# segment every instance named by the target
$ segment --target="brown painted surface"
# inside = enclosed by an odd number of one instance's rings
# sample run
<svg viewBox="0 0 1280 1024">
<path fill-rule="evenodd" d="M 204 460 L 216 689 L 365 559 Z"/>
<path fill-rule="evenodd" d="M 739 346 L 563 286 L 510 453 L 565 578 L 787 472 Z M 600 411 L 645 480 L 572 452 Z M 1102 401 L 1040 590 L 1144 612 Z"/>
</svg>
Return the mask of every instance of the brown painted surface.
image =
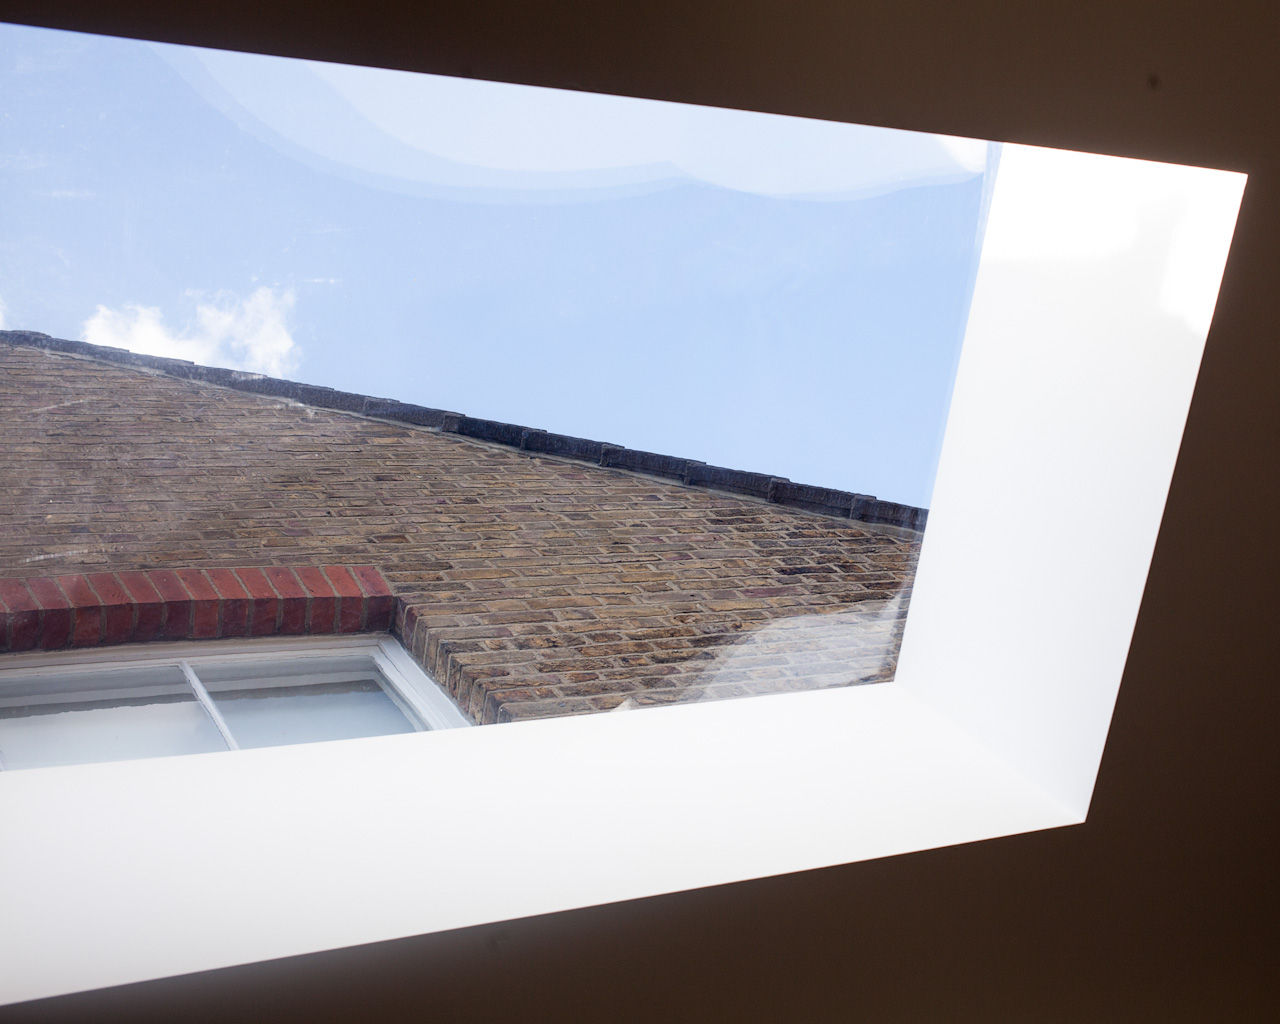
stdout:
<svg viewBox="0 0 1280 1024">
<path fill-rule="evenodd" d="M 1275 5 L 1240 1 L 1207 5 L 1154 0 L 926 3 L 921 0 L 763 3 L 653 0 L 624 7 L 572 0 L 443 4 L 233 0 L 202 9 L 115 0 L 64 0 L 54 12 L 31 0 L 0 0 L 0 16 L 197 42 L 765 109 L 1235 168 L 1251 177 L 1088 823 L 1068 829 L 45 1001 L 11 1010 L 11 1020 L 876 1021 L 1268 1021 L 1276 1016 L 1277 894 L 1280 687 L 1275 686 L 1279 487 L 1273 454 L 1280 443 L 1280 288 L 1280 76 Z M 1105 496 L 1081 496 L 1103 504 L 1087 528 L 1105 528 Z"/>
<path fill-rule="evenodd" d="M 260 567 L 282 602 L 279 633 L 332 633 L 339 607 L 319 567 L 341 561 L 373 562 L 400 601 L 394 626 L 402 641 L 475 721 L 489 723 L 878 681 L 892 677 L 919 549 L 919 535 L 482 442 L 8 343 L 0 335 L 0 433 L 9 440 L 9 458 L 0 464 L 0 576 L 66 573 L 64 588 L 81 585 L 88 597 L 76 601 L 74 646 L 123 641 L 132 632 L 132 610 L 114 573 L 151 569 L 153 585 L 174 587 L 173 608 L 190 606 L 180 629 L 165 628 L 165 637 L 243 636 L 246 607 L 225 602 L 213 583 L 218 569 Z M 10 642 L 33 645 L 23 618 Z M 232 611 L 242 625 L 227 633 Z"/>
</svg>

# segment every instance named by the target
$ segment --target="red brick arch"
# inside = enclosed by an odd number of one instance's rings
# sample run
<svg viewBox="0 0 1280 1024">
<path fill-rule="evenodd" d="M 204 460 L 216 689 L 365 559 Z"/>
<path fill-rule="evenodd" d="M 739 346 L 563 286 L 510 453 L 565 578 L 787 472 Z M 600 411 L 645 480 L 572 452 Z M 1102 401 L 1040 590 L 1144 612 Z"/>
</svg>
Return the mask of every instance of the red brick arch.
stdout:
<svg viewBox="0 0 1280 1024">
<path fill-rule="evenodd" d="M 384 576 L 373 566 L 320 566 L 221 568 L 103 572 L 0 580 L 0 651 L 49 650 L 146 641 L 282 635 L 317 635 L 389 630 L 393 621 L 394 599 Z"/>
</svg>

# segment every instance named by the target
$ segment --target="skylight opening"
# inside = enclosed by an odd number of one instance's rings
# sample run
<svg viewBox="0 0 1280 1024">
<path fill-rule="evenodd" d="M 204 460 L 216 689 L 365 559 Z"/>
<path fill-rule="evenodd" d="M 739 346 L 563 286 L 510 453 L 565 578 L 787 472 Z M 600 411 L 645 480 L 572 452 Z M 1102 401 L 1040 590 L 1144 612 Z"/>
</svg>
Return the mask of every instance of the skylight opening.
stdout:
<svg viewBox="0 0 1280 1024">
<path fill-rule="evenodd" d="M 786 524 L 769 522 L 747 542 L 743 568 L 730 556 L 743 539 L 684 552 L 696 564 L 674 598 L 638 597 L 637 615 L 684 602 L 739 611 L 698 637 L 698 672 L 665 683 L 657 677 L 679 659 L 638 633 L 640 689 L 603 689 L 592 679 L 561 687 L 535 672 L 543 702 L 496 708 L 466 680 L 454 696 L 478 720 L 629 709 L 662 703 L 886 681 L 894 674 L 978 265 L 1014 266 L 997 303 L 1010 310 L 1027 294 L 1017 276 L 1082 256 L 1130 263 L 1146 249 L 1168 251 L 1167 273 L 1142 285 L 1169 315 L 1170 345 L 1191 344 L 1206 328 L 1217 278 L 1203 272 L 1219 220 L 1231 213 L 1229 188 L 1184 217 L 1177 170 L 1094 157 L 1042 157 L 1034 174 L 999 175 L 1001 147 L 993 143 L 805 119 L 10 27 L 2 28 L 5 110 L 15 148 L 0 169 L 16 208 L 12 244 L 0 251 L 5 325 L 353 391 L 352 408 L 391 412 L 402 402 L 439 409 L 446 432 L 773 502 L 823 516 L 804 564 L 785 556 Z M 1069 188 L 1105 215 L 1101 233 L 1042 197 Z M 655 551 L 632 548 L 631 584 L 668 589 L 643 563 L 672 538 L 645 532 Z M 496 573 L 489 597 L 534 597 Z M 1013 221 L 987 238 L 990 211 Z M 419 639 L 423 659 L 446 637 Z M 880 546 L 870 558 L 859 553 L 867 533 Z M 593 528 L 647 531 L 646 521 Z"/>
<path fill-rule="evenodd" d="M 342 390 L 363 410 L 366 396 L 433 408 L 458 435 L 661 478 L 820 516 L 812 525 L 769 514 L 751 525 L 734 506 L 698 513 L 741 523 L 728 538 L 715 526 L 679 557 L 692 561 L 669 583 L 648 564 L 681 538 L 651 516 L 559 524 L 616 539 L 593 558 L 631 563 L 575 589 L 597 632 L 551 637 L 597 669 L 580 671 L 549 655 L 492 683 L 461 653 L 453 697 L 479 723 L 890 681 L 893 677 L 1000 150 L 985 142 L 797 118 L 10 27 L 0 28 L 4 108 L 16 150 L 0 169 L 8 195 L 22 196 L 0 264 L 6 326 Z M 508 580 L 500 566 L 491 583 L 441 584 L 436 609 L 469 599 L 543 601 L 536 580 Z M 404 639 L 440 678 L 454 678 L 441 649 L 459 641 L 438 631 Z M 432 548 L 432 562 L 488 554 Z M 542 643 L 519 633 L 506 646 Z"/>
<path fill-rule="evenodd" d="M 1 996 L 13 1000 L 385 939 L 1079 823 L 1086 814 L 1243 185 L 1242 175 L 1010 146 L 1002 151 L 918 574 L 896 684 L 520 724 L 218 755 L 5 773 L 0 812 L 22 842 L 0 847 L 0 876 L 24 882 L 5 895 L 10 931 L 23 941 L 5 952 L 15 981 Z M 227 292 L 203 319 L 215 325 L 237 320 L 254 291 Z M 348 870 L 386 852 L 411 856 L 414 871 L 361 873 Z M 201 942 L 156 944 L 177 904 Z M 486 886 L 441 890 L 437 878 L 482 872 Z M 82 199 L 74 182 L 58 182 L 47 201 Z M 315 904 L 317 890 L 346 900 L 343 916 Z M 173 333 L 175 316 L 159 305 L 149 324 Z M 1093 510 L 1106 498 L 1106 521 L 1082 521 L 1082 500 Z M 373 322 L 362 337 L 383 341 L 385 322 Z M 237 882 L 214 890 L 202 882 L 215 875 Z M 7 169 L 41 158 L 9 155 Z"/>
</svg>

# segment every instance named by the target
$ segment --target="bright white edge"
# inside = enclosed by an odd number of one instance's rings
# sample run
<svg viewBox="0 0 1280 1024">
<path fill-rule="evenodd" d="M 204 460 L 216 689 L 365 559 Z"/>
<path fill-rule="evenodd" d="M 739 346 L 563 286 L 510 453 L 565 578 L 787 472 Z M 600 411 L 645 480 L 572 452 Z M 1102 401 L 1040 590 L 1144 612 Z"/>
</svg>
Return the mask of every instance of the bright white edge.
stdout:
<svg viewBox="0 0 1280 1024">
<path fill-rule="evenodd" d="M 1244 181 L 1241 175 L 1020 147 L 1005 146 L 897 681 L 893 684 L 503 726 L 249 751 L 0 774 L 0 906 L 0 997 L 9 1002 L 1081 823 L 1086 814 Z"/>
</svg>

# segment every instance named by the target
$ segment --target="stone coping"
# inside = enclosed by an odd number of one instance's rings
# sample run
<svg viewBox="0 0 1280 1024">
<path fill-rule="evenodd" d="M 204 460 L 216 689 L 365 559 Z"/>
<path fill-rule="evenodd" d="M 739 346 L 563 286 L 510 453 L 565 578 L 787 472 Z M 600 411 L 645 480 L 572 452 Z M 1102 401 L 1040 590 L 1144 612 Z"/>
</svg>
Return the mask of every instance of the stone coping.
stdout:
<svg viewBox="0 0 1280 1024">
<path fill-rule="evenodd" d="M 87 357 L 246 392 L 295 401 L 306 405 L 423 427 L 538 454 L 546 454 L 605 467 L 622 469 L 672 480 L 686 485 L 744 495 L 818 514 L 921 532 L 925 527 L 929 510 L 843 490 L 796 483 L 786 478 L 710 465 L 697 460 L 636 450 L 604 442 L 553 433 L 540 429 L 471 417 L 463 414 L 230 369 L 204 366 L 183 360 L 139 354 L 122 349 L 57 338 L 31 331 L 0 331 L 0 339 L 6 343 Z"/>
</svg>

